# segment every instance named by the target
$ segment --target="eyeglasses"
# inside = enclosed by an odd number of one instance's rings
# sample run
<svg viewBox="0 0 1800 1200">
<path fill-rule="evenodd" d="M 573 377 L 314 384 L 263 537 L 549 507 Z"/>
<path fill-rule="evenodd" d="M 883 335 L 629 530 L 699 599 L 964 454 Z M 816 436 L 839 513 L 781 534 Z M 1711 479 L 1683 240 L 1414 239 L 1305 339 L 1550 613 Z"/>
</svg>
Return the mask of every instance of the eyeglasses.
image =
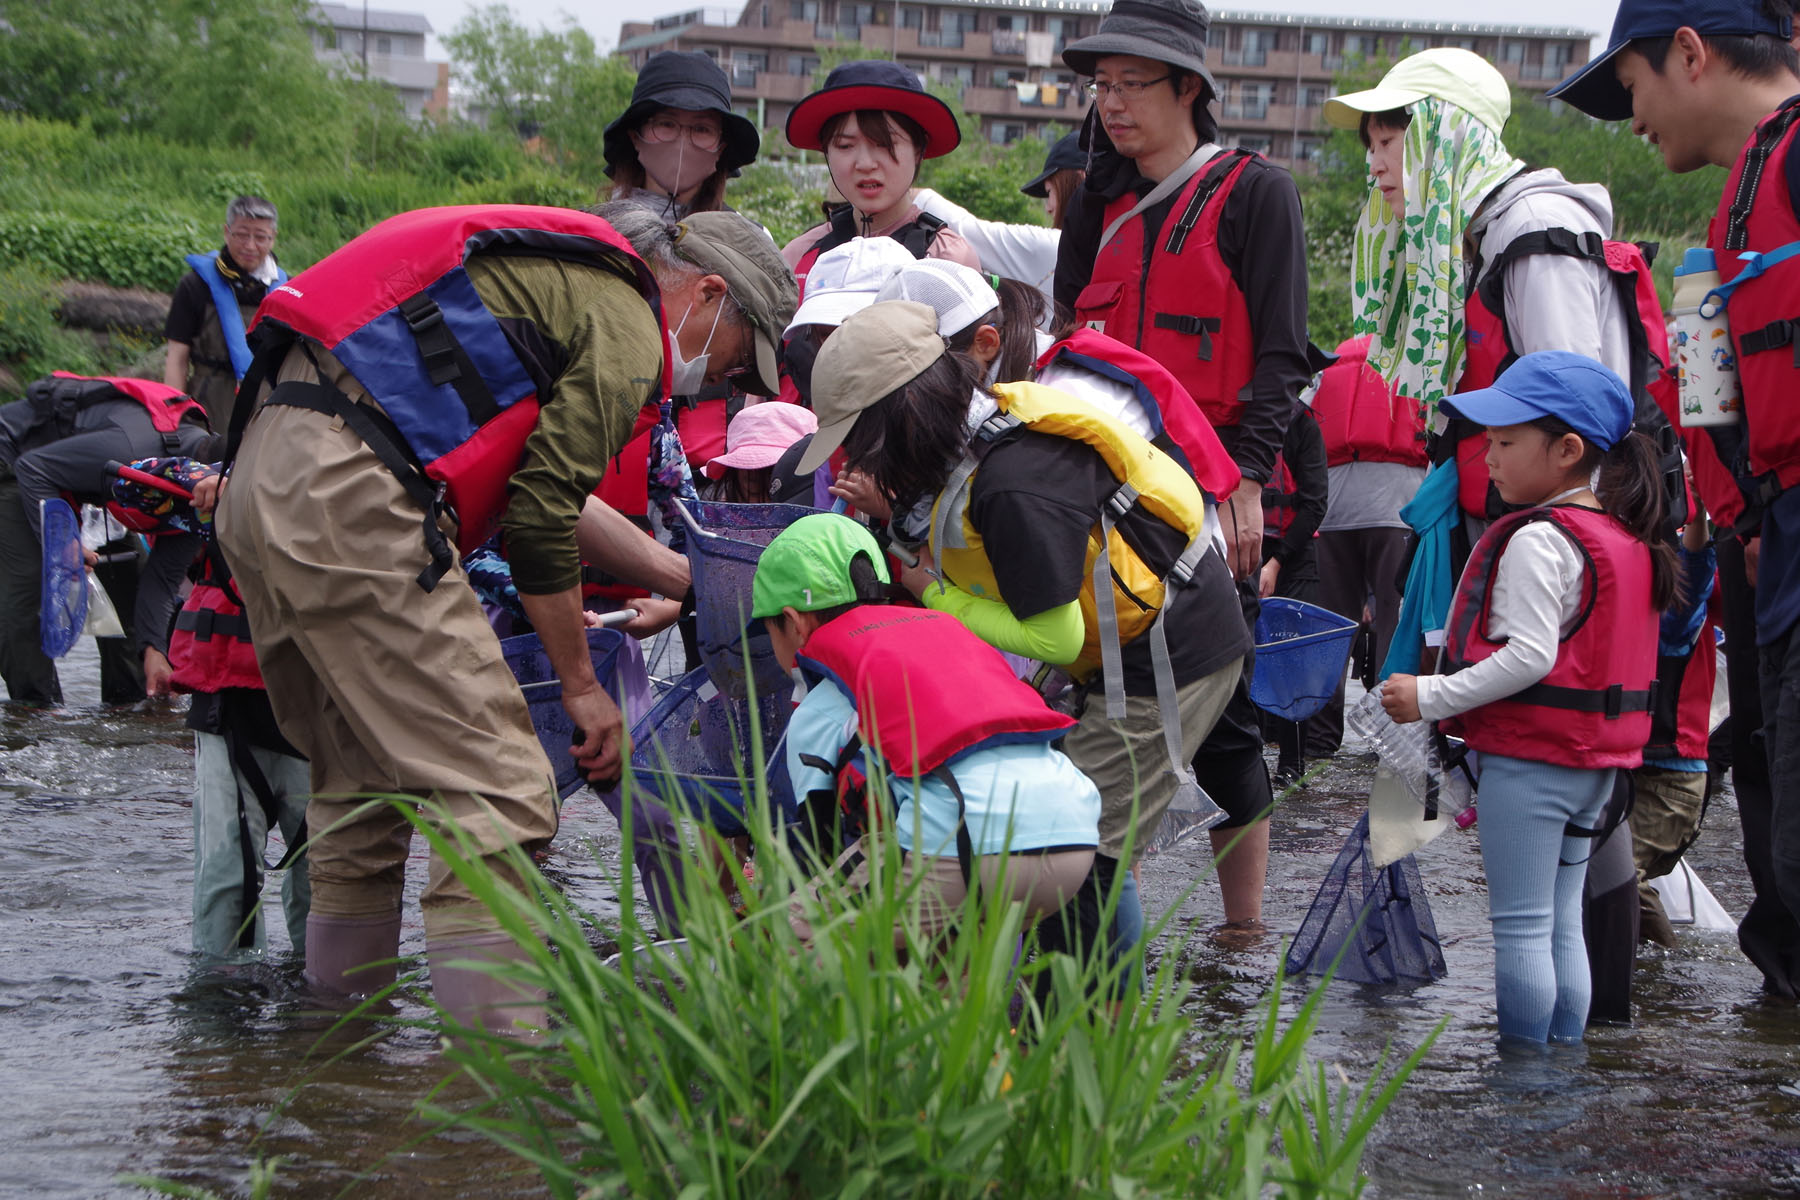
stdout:
<svg viewBox="0 0 1800 1200">
<path fill-rule="evenodd" d="M 722 142 L 722 129 L 716 124 L 689 125 L 668 116 L 652 117 L 639 128 L 638 134 L 644 141 L 652 143 L 666 143 L 674 141 L 678 137 L 685 136 L 696 149 L 703 151 L 713 151 L 718 149 Z"/>
<path fill-rule="evenodd" d="M 1092 80 L 1086 83 L 1083 88 L 1090 98 L 1103 98 L 1109 94 L 1118 96 L 1123 102 L 1130 103 L 1141 98 L 1147 89 L 1157 84 L 1169 81 L 1173 75 L 1165 75 L 1152 80 L 1111 82 Z"/>
</svg>

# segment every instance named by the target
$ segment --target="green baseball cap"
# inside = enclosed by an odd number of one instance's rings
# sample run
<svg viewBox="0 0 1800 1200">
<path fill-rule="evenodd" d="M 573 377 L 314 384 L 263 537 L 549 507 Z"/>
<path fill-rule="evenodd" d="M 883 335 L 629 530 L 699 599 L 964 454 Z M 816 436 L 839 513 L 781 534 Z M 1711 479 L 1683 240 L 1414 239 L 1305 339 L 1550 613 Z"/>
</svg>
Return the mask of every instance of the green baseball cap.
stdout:
<svg viewBox="0 0 1800 1200">
<path fill-rule="evenodd" d="M 858 522 L 842 514 L 820 513 L 800 518 L 773 539 L 759 558 L 752 589 L 752 619 L 761 619 L 779 615 L 786 606 L 806 613 L 881 598 L 856 592 L 849 566 L 858 554 L 867 554 L 877 579 L 884 585 L 891 582 L 882 550 L 870 532 Z"/>
<path fill-rule="evenodd" d="M 722 276 L 753 329 L 755 352 L 754 378 L 746 375 L 741 382 L 744 392 L 772 396 L 779 392 L 779 342 L 799 304 L 796 280 L 766 230 L 736 212 L 708 211 L 688 215 L 675 229 L 675 254 L 707 273 Z"/>
</svg>

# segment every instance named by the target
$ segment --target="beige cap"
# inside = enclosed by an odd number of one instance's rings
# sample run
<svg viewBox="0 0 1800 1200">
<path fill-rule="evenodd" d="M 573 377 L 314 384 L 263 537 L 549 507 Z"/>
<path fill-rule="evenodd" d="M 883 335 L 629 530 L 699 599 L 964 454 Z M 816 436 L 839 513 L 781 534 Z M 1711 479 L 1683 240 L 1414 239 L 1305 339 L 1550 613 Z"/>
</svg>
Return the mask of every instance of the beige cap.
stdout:
<svg viewBox="0 0 1800 1200">
<path fill-rule="evenodd" d="M 811 395 L 820 426 L 796 469 L 797 475 L 817 470 L 840 445 L 865 410 L 913 380 L 945 354 L 946 342 L 938 333 L 938 316 L 931 306 L 910 301 L 886 301 L 871 305 L 848 317 L 825 342 L 814 364 Z"/>
<path fill-rule="evenodd" d="M 1427 97 L 1435 97 L 1461 108 L 1499 134 L 1511 114 L 1511 93 L 1505 78 L 1486 60 L 1471 51 L 1452 47 L 1429 49 L 1403 59 L 1388 72 L 1376 87 L 1328 99 L 1324 107 L 1325 121 L 1338 128 L 1357 130 L 1363 115 L 1407 108 Z"/>
</svg>

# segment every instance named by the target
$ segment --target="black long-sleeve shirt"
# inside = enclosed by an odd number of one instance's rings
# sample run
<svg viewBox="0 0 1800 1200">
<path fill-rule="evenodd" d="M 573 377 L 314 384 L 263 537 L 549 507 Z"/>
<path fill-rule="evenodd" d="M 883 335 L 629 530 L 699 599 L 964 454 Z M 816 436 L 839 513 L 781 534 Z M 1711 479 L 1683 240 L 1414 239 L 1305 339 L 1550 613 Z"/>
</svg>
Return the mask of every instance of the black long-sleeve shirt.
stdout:
<svg viewBox="0 0 1800 1200">
<path fill-rule="evenodd" d="M 1292 478 L 1292 492 L 1288 495 L 1294 517 L 1280 542 L 1265 541 L 1265 555 L 1286 564 L 1296 560 L 1309 548 L 1327 510 L 1329 495 L 1329 465 L 1322 430 L 1317 420 L 1304 405 L 1297 405 L 1283 441 L 1282 458 Z M 1272 511 L 1265 491 L 1264 511 L 1266 520 Z"/>
<path fill-rule="evenodd" d="M 1308 288 L 1305 237 L 1299 193 L 1288 171 L 1253 156 L 1224 202 L 1217 243 L 1222 260 L 1244 295 L 1252 336 L 1253 373 L 1250 398 L 1237 426 L 1217 429 L 1220 439 L 1247 478 L 1266 483 L 1281 448 L 1295 401 L 1312 374 L 1307 355 Z M 1110 185 L 1083 185 L 1071 198 L 1065 219 L 1055 274 L 1054 299 L 1070 307 L 1091 280 L 1107 203 L 1130 191 L 1141 197 L 1155 185 L 1127 162 Z M 1179 197 L 1179 192 L 1141 214 L 1147 240 L 1156 238 Z"/>
<path fill-rule="evenodd" d="M 0 460 L 17 479 L 21 509 L 14 513 L 0 513 L 0 519 L 23 521 L 41 538 L 39 502 L 67 491 L 84 503 L 105 503 L 110 487 L 103 469 L 108 460 L 127 461 L 169 453 L 143 406 L 135 400 L 123 399 L 92 404 L 75 412 L 70 431 L 60 431 L 50 422 L 39 422 L 29 399 L 0 408 Z M 200 550 L 200 538 L 189 534 L 164 534 L 156 538 L 139 580 L 132 630 L 139 644 L 166 652 L 169 626 L 187 569 Z M 197 416 L 184 420 L 176 430 L 177 453 L 205 460 L 218 456 L 223 437 L 211 433 Z"/>
</svg>

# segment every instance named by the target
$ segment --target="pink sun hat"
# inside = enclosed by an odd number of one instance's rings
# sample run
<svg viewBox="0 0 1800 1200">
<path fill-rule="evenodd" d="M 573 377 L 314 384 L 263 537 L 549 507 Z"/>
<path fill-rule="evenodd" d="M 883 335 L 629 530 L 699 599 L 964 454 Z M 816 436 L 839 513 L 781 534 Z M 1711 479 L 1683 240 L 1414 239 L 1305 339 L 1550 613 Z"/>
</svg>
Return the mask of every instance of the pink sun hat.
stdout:
<svg viewBox="0 0 1800 1200">
<path fill-rule="evenodd" d="M 727 453 L 708 461 L 703 472 L 708 478 L 719 479 L 727 468 L 755 469 L 773 466 L 794 443 L 818 430 L 818 419 L 812 411 L 794 403 L 772 400 L 746 406 L 730 421 L 727 431 Z"/>
</svg>

